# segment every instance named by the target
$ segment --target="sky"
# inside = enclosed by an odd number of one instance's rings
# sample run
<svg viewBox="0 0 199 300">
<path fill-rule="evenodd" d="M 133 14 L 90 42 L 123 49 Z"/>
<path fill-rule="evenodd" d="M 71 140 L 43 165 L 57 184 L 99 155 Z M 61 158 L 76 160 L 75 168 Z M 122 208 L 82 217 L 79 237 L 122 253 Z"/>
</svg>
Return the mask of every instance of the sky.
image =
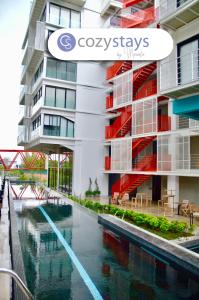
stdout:
<svg viewBox="0 0 199 300">
<path fill-rule="evenodd" d="M 21 47 L 28 23 L 29 12 L 31 3 L 30 0 L 0 0 L 0 71 L 0 111 L 0 149 L 16 149 L 22 147 L 17 147 L 18 124 L 19 104 L 20 85 L 21 69 L 21 64 L 23 53 Z"/>
</svg>

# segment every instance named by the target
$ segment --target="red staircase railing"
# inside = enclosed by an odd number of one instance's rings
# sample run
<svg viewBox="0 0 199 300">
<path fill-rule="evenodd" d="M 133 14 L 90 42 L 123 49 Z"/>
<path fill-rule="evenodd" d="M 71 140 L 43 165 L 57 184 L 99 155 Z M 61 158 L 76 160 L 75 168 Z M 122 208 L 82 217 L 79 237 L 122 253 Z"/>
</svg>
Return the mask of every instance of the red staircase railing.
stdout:
<svg viewBox="0 0 199 300">
<path fill-rule="evenodd" d="M 126 8 L 133 5 L 138 4 L 138 3 L 144 1 L 142 0 L 122 0 L 124 8 Z"/>
<path fill-rule="evenodd" d="M 157 79 L 153 79 L 151 80 L 150 80 L 145 83 L 144 84 L 137 92 L 135 95 L 133 100 L 137 100 L 147 97 L 157 94 Z"/>
<path fill-rule="evenodd" d="M 152 155 L 147 155 L 145 156 L 140 160 L 133 163 L 133 170 L 136 171 L 156 171 L 157 169 L 157 155 L 155 154 L 150 154 Z"/>
<path fill-rule="evenodd" d="M 137 155 L 143 151 L 156 137 L 157 136 L 151 136 L 149 137 L 143 137 L 135 139 L 133 139 L 132 144 L 132 158 L 135 159 Z"/>
<path fill-rule="evenodd" d="M 152 73 L 153 73 L 157 66 L 156 62 L 154 62 L 152 63 L 147 65 L 139 69 L 133 73 L 133 98 L 137 93 L 138 91 L 141 87 L 147 80 Z"/>
<path fill-rule="evenodd" d="M 137 175 L 131 174 L 125 174 L 118 180 L 113 184 L 112 189 L 112 193 L 119 192 L 121 196 L 122 195 L 125 193 L 130 193 L 136 189 L 151 177 L 150 175 L 138 174 Z"/>
<path fill-rule="evenodd" d="M 155 21 L 156 17 L 155 9 L 154 6 L 146 9 L 142 9 L 126 17 L 122 17 L 120 21 L 120 27 L 125 28 L 135 28 L 133 27 L 140 28 L 147 27 L 147 26 Z"/>
<path fill-rule="evenodd" d="M 171 129 L 171 117 L 166 115 L 159 115 L 158 118 L 158 132 L 166 131 L 170 131 Z"/>
<path fill-rule="evenodd" d="M 110 95 L 106 97 L 106 109 L 109 109 L 113 107 L 113 95 Z"/>
<path fill-rule="evenodd" d="M 116 76 L 125 72 L 131 69 L 132 67 L 132 61 L 118 61 L 113 64 L 113 65 L 108 68 L 107 67 L 106 76 L 106 80 L 109 80 Z"/>
<path fill-rule="evenodd" d="M 106 126 L 105 131 L 105 138 L 108 139 L 119 137 L 123 137 L 130 131 L 131 127 L 132 112 L 130 106 L 126 107 L 125 108 L 119 117 L 117 117 L 117 118 L 112 125 Z"/>
<path fill-rule="evenodd" d="M 110 156 L 106 156 L 105 159 L 105 170 L 107 170 L 107 171 L 111 169 L 111 157 Z"/>
</svg>

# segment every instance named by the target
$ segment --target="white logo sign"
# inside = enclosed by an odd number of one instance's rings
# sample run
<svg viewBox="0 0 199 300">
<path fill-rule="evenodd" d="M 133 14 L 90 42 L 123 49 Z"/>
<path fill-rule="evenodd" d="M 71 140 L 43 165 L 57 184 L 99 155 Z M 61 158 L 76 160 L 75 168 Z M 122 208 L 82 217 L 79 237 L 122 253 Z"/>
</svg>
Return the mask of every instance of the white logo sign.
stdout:
<svg viewBox="0 0 199 300">
<path fill-rule="evenodd" d="M 148 29 L 61 29 L 54 32 L 50 37 L 48 43 L 48 47 L 51 54 L 55 57 L 61 60 L 93 60 L 97 61 L 124 60 L 133 60 L 137 61 L 152 60 L 160 60 L 168 56 L 171 52 L 173 48 L 173 41 L 169 33 L 161 29 L 156 29 L 150 28 Z"/>
</svg>

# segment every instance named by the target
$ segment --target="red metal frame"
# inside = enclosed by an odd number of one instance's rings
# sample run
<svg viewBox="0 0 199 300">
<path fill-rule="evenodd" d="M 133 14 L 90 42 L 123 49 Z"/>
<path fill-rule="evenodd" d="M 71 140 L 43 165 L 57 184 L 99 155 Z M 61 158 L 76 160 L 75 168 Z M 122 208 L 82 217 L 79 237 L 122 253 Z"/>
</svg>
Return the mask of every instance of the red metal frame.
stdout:
<svg viewBox="0 0 199 300">
<path fill-rule="evenodd" d="M 156 18 L 156 11 L 154 7 L 148 7 L 150 8 L 143 9 L 130 15 L 126 17 L 122 17 L 120 20 L 120 27 L 123 28 L 134 28 L 134 27 L 138 28 L 142 28 L 146 27 L 150 24 L 154 23 Z"/>
<path fill-rule="evenodd" d="M 1 149 L 0 152 L 0 162 L 3 166 L 5 171 L 22 170 L 44 170 L 45 168 L 45 164 L 46 156 L 44 153 L 35 151 L 23 150 L 15 150 L 5 149 Z M 17 158 L 20 158 L 23 165 L 23 167 L 19 168 L 13 168 L 13 166 Z M 3 153 L 9 153 L 9 155 L 11 159 L 9 164 L 6 164 L 5 160 L 2 156 Z M 30 158 L 25 155 L 28 154 L 34 154 L 33 159 L 30 161 L 27 159 Z M 42 162 L 42 164 L 43 166 L 38 167 L 37 164 L 38 161 Z"/>
<path fill-rule="evenodd" d="M 107 170 L 107 171 L 111 169 L 111 157 L 110 156 L 106 156 L 105 159 L 105 170 Z"/>
<path fill-rule="evenodd" d="M 125 72 L 131 69 L 132 67 L 132 61 L 116 61 L 113 65 L 108 68 L 107 69 L 106 76 L 106 80 L 109 80 L 116 76 Z"/>
</svg>

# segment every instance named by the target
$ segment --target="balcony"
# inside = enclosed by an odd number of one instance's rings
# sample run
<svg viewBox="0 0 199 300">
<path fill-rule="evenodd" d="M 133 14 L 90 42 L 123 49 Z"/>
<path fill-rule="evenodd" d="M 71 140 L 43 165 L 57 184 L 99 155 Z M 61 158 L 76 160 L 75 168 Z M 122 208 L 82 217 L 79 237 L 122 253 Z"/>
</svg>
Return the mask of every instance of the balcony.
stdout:
<svg viewBox="0 0 199 300">
<path fill-rule="evenodd" d="M 111 157 L 110 156 L 106 156 L 105 159 L 105 170 L 107 171 L 111 170 Z"/>
<path fill-rule="evenodd" d="M 107 110 L 113 108 L 113 95 L 110 95 L 106 97 L 106 108 Z"/>
<path fill-rule="evenodd" d="M 28 105 L 20 105 L 19 112 L 19 120 L 18 124 L 20 125 L 24 125 L 25 119 L 29 119 L 31 115 L 31 107 Z"/>
<path fill-rule="evenodd" d="M 196 51 L 188 52 L 188 54 L 173 58 L 173 54 L 171 55 L 160 63 L 160 93 L 167 96 L 172 98 L 176 98 L 181 97 L 185 95 L 188 95 L 199 92 L 199 74 L 198 70 L 199 62 L 199 53 L 197 49 Z"/>
<path fill-rule="evenodd" d="M 20 146 L 24 146 L 27 142 L 28 144 L 28 139 L 27 132 L 25 128 L 25 126 L 20 126 L 22 125 L 18 126 L 18 132 L 17 145 Z"/>
<path fill-rule="evenodd" d="M 38 138 L 42 136 L 43 132 L 43 128 L 40 124 L 40 126 L 36 128 L 36 129 L 31 132 L 31 142 Z"/>
<path fill-rule="evenodd" d="M 122 0 L 104 0 L 102 3 L 101 17 L 102 16 L 107 15 L 111 15 L 116 13 L 117 11 L 118 10 L 123 8 L 123 5 Z"/>
<path fill-rule="evenodd" d="M 171 117 L 166 115 L 159 115 L 158 118 L 158 132 L 170 131 L 171 129 Z"/>
<path fill-rule="evenodd" d="M 156 16 L 156 12 L 154 6 L 144 9 L 140 9 L 136 8 L 134 12 L 134 13 L 125 16 L 121 16 L 120 22 L 120 27 L 123 28 L 142 28 L 146 27 L 155 22 Z"/>
<path fill-rule="evenodd" d="M 27 93 L 28 87 L 29 86 L 25 85 L 21 88 L 21 90 L 19 98 L 19 104 L 21 105 L 25 105 L 25 97 Z"/>
<path fill-rule="evenodd" d="M 179 0 L 175 1 L 165 0 L 160 0 L 160 5 L 159 9 L 160 17 L 160 24 L 164 25 L 170 28 L 175 30 L 189 23 L 195 19 L 198 18 L 199 14 L 199 4 L 198 0 Z"/>
<path fill-rule="evenodd" d="M 32 72 L 36 71 L 35 70 L 35 67 L 38 63 L 41 58 L 42 58 L 45 47 L 45 25 L 43 22 L 39 22 L 38 20 L 36 28 L 36 33 L 34 45 L 32 46 L 29 45 L 26 50 L 23 61 L 25 61 L 25 64 L 22 73 L 21 80 L 21 84 L 23 84 L 24 86 L 26 79 L 26 75 L 27 71 Z"/>
</svg>

